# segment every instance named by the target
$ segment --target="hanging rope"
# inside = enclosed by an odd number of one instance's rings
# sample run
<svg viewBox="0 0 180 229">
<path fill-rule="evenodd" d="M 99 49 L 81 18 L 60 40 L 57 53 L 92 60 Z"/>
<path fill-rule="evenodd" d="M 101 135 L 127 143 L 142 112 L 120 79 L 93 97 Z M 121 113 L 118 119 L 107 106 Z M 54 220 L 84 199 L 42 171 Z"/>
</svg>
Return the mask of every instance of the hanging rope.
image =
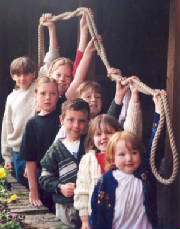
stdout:
<svg viewBox="0 0 180 229">
<path fill-rule="evenodd" d="M 159 124 L 155 135 L 152 144 L 150 160 L 152 171 L 157 180 L 162 183 L 166 185 L 173 183 L 178 173 L 178 154 L 174 138 L 168 102 L 167 97 L 159 95 L 161 109 L 160 118 Z M 172 173 L 170 177 L 166 179 L 161 176 L 158 172 L 155 163 L 155 155 L 160 134 L 164 126 L 165 119 L 166 119 L 166 123 L 171 149 L 172 149 L 173 165 Z M 98 35 L 96 27 L 93 18 L 89 12 L 88 8 L 83 8 L 79 8 L 72 12 L 66 12 L 56 16 L 53 16 L 50 21 L 54 22 L 58 20 L 67 20 L 73 17 L 78 16 L 85 14 L 89 30 L 91 37 L 95 37 L 95 46 L 98 55 L 99 55 L 107 70 L 111 67 L 107 59 L 105 51 L 101 41 L 98 39 Z M 39 23 L 38 34 L 38 64 L 39 68 L 42 66 L 45 53 L 44 44 L 44 39 L 43 26 Z M 142 93 L 153 96 L 158 90 L 154 90 L 149 87 L 143 83 L 135 79 L 133 79 L 134 86 Z M 111 76 L 112 80 L 116 80 L 120 76 L 114 74 Z M 127 79 L 122 82 L 122 85 L 129 85 L 129 79 Z"/>
</svg>

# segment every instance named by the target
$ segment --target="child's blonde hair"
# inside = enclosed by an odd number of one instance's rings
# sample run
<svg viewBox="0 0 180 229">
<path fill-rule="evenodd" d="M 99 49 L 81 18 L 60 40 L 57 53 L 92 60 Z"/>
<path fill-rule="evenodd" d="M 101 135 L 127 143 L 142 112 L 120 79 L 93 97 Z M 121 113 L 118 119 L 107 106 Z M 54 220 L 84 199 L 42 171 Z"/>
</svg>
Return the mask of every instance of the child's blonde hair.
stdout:
<svg viewBox="0 0 180 229">
<path fill-rule="evenodd" d="M 103 91 L 101 86 L 98 82 L 94 81 L 86 80 L 88 81 L 85 81 L 82 83 L 80 85 L 77 89 L 76 92 L 76 97 L 81 97 L 81 94 L 85 91 L 87 91 L 87 89 L 91 89 L 90 88 L 94 90 L 95 92 L 100 94 L 102 97 L 103 99 Z"/>
<path fill-rule="evenodd" d="M 56 85 L 57 91 L 58 93 L 58 85 L 55 79 L 47 77 L 48 76 L 41 76 L 37 78 L 35 82 L 35 93 L 39 92 L 38 91 L 39 86 L 44 83 L 54 83 L 55 87 Z"/>
<path fill-rule="evenodd" d="M 106 156 L 106 170 L 112 169 L 115 168 L 115 162 L 114 164 L 115 157 L 115 153 L 117 142 L 121 140 L 124 141 L 128 148 L 130 147 L 131 148 L 140 152 L 141 158 L 144 151 L 144 147 L 142 143 L 137 137 L 136 135 L 130 132 L 126 131 L 119 131 L 115 133 L 114 133 L 109 140 L 107 147 Z"/>
<path fill-rule="evenodd" d="M 62 104 L 61 109 L 61 115 L 62 119 L 64 119 L 66 115 L 69 110 L 80 111 L 87 111 L 88 115 L 88 120 L 89 118 L 90 113 L 89 104 L 87 102 L 80 98 L 76 98 L 72 100 L 67 100 Z"/>
<path fill-rule="evenodd" d="M 97 152 L 97 149 L 94 143 L 94 134 L 99 130 L 101 130 L 101 125 L 105 125 L 107 129 L 112 128 L 116 131 L 124 130 L 123 129 L 123 128 L 116 118 L 113 117 L 113 116 L 106 114 L 102 114 L 97 116 L 96 116 L 93 120 L 90 126 L 89 127 L 87 136 L 85 140 L 85 151 L 88 152 L 90 150 L 96 150 Z"/>
<path fill-rule="evenodd" d="M 35 65 L 34 61 L 30 58 L 26 56 L 21 56 L 23 57 L 19 57 L 13 60 L 10 65 L 10 73 L 12 78 L 13 76 L 14 75 L 18 75 L 22 74 L 35 73 Z"/>
<path fill-rule="evenodd" d="M 52 64 L 48 72 L 48 76 L 51 77 L 52 77 L 53 72 L 57 70 L 60 66 L 65 65 L 69 65 L 71 69 L 71 73 L 73 70 L 73 63 L 69 58 L 61 57 L 56 59 L 55 59 Z"/>
</svg>

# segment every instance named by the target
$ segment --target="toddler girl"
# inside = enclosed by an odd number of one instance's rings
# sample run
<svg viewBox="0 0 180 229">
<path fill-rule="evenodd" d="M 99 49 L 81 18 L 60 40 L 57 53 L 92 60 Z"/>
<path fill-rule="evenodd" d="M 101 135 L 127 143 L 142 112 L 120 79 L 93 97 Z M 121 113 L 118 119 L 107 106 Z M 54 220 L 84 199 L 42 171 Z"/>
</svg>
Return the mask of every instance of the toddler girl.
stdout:
<svg viewBox="0 0 180 229">
<path fill-rule="evenodd" d="M 106 228 L 111 229 L 122 229 L 126 228 L 137 229 L 141 228 L 146 229 L 150 229 L 156 226 L 157 222 L 156 221 L 156 205 L 155 198 L 156 192 L 155 183 L 155 179 L 151 172 L 148 158 L 153 138 L 156 132 L 160 115 L 157 113 L 160 109 L 156 94 L 154 99 L 155 103 L 155 113 L 152 134 L 146 155 L 143 155 L 143 145 L 135 135 L 127 131 L 116 132 L 110 139 L 107 146 L 106 159 L 106 169 L 108 170 L 99 180 L 94 190 L 91 202 L 92 212 L 89 221 L 91 228 L 102 229 Z"/>
</svg>

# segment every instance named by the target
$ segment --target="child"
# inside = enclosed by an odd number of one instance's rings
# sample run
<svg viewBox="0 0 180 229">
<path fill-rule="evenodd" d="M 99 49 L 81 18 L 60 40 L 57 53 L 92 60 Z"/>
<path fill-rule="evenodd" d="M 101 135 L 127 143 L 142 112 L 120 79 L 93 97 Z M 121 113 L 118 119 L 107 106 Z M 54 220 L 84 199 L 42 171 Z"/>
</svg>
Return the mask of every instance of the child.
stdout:
<svg viewBox="0 0 180 229">
<path fill-rule="evenodd" d="M 36 206 L 42 205 L 41 199 L 45 205 L 49 206 L 46 200 L 43 199 L 43 193 L 41 194 L 41 198 L 40 200 L 37 179 L 41 172 L 40 160 L 44 155 L 46 151 L 52 143 L 56 135 L 59 128 L 59 117 L 61 110 L 60 111 L 61 104 L 59 101 L 58 86 L 56 82 L 53 78 L 46 77 L 40 77 L 36 80 L 35 89 L 35 97 L 36 103 L 40 110 L 40 111 L 35 114 L 32 118 L 28 120 L 27 124 L 26 124 L 21 146 L 19 158 L 25 160 L 30 192 L 29 193 L 29 199 L 30 203 Z"/>
<path fill-rule="evenodd" d="M 80 217 L 82 222 L 82 229 L 88 229 L 88 220 L 91 213 L 90 201 L 93 190 L 96 183 L 101 174 L 105 172 L 105 155 L 108 141 L 111 136 L 117 131 L 124 130 L 118 121 L 118 120 L 111 116 L 107 114 L 98 115 L 92 122 L 89 128 L 87 136 L 85 142 L 85 149 L 87 153 L 83 157 L 80 163 L 77 179 L 74 200 L 74 206 L 79 212 Z M 140 134 L 136 127 L 132 121 L 132 117 L 127 117 L 125 125 L 126 130 L 129 130 L 136 134 Z M 131 86 L 133 103 L 139 102 L 138 97 L 138 92 L 134 89 L 132 85 Z M 128 116 L 136 116 L 136 114 L 128 111 Z M 129 107 L 131 111 L 132 100 Z"/>
<path fill-rule="evenodd" d="M 26 183 L 26 179 L 23 177 L 25 162 L 18 160 L 18 156 L 22 139 L 24 128 L 27 121 L 30 117 L 34 115 L 35 111 L 35 102 L 32 96 L 34 92 L 34 85 L 33 81 L 35 77 L 35 65 L 33 61 L 28 57 L 23 56 L 15 59 L 11 62 L 10 69 L 10 73 L 12 78 L 16 84 L 15 89 L 8 95 L 5 107 L 4 116 L 2 124 L 1 143 L 1 148 L 2 156 L 5 161 L 4 167 L 7 169 L 12 169 L 14 164 L 16 174 L 16 178 L 18 182 Z"/>
<path fill-rule="evenodd" d="M 146 155 L 143 155 L 143 148 L 142 144 L 134 134 L 126 131 L 117 132 L 111 137 L 108 143 L 106 157 L 106 167 L 108 171 L 100 178 L 94 190 L 91 201 L 92 213 L 89 222 L 91 228 L 102 229 L 106 228 L 111 229 L 122 229 L 126 228 L 137 229 L 141 228 L 146 229 L 150 229 L 157 226 L 156 223 L 156 204 L 154 200 L 155 196 L 155 179 L 151 172 L 149 161 L 149 154 L 153 138 L 157 129 L 159 119 L 160 115 L 158 114 L 160 109 L 157 98 L 158 94 L 157 92 L 154 97 L 155 107 L 155 113 L 152 134 L 149 144 L 148 150 Z"/>
<path fill-rule="evenodd" d="M 40 20 L 41 24 L 48 27 L 49 33 L 49 51 L 46 55 L 44 60 L 45 64 L 40 70 L 39 75 L 47 75 L 54 78 L 57 82 L 59 86 L 59 94 L 62 95 L 67 91 L 67 89 L 70 85 L 72 80 L 73 80 L 72 86 L 74 84 L 79 85 L 84 79 L 88 70 L 90 62 L 91 62 L 92 56 L 95 50 L 93 43 L 93 39 L 91 40 L 90 45 L 92 47 L 91 52 L 87 52 L 86 49 L 88 37 L 88 27 L 86 22 L 85 15 L 83 15 L 80 21 L 80 37 L 79 46 L 77 50 L 76 59 L 74 63 L 68 58 L 62 57 L 59 58 L 58 42 L 57 41 L 55 25 L 53 22 L 48 22 L 49 19 L 51 19 L 52 15 L 48 13 L 49 14 L 43 14 Z M 81 59 L 85 60 L 81 64 L 82 66 L 80 72 L 78 72 L 74 80 L 73 79 L 73 75 L 74 77 L 78 66 L 81 61 Z M 68 99 L 72 98 L 74 94 L 73 95 L 76 85 L 74 87 L 70 94 L 65 94 Z"/>
<path fill-rule="evenodd" d="M 73 100 L 67 100 L 62 106 L 62 113 L 60 117 L 60 121 L 64 126 L 66 130 L 66 138 L 62 139 L 59 139 L 55 142 L 52 145 L 46 153 L 44 157 L 41 161 L 42 171 L 40 179 L 40 184 L 43 189 L 53 194 L 53 199 L 56 204 L 56 216 L 60 219 L 62 228 L 79 228 L 79 219 L 77 211 L 73 208 L 73 198 L 78 167 L 81 158 L 84 153 L 84 133 L 88 125 L 89 115 L 89 105 L 83 100 L 78 98 Z"/>
<path fill-rule="evenodd" d="M 78 88 L 76 91 L 76 97 L 78 97 L 84 99 L 89 104 L 90 108 L 90 118 L 89 125 L 92 121 L 97 115 L 102 113 L 103 99 L 103 93 L 102 88 L 100 84 L 94 81 L 84 81 Z M 127 122 L 132 122 L 132 126 L 131 126 L 133 130 L 138 128 L 139 134 L 137 135 L 141 137 L 142 127 L 142 116 L 140 107 L 139 98 L 136 99 L 135 92 L 131 100 L 128 111 L 129 115 L 128 114 L 126 118 L 131 119 L 124 123 L 125 126 Z M 128 89 L 126 87 L 122 87 L 121 82 L 121 81 L 126 79 L 122 77 L 116 81 L 116 91 L 115 96 L 107 113 L 111 115 L 112 115 L 118 119 L 121 112 L 121 110 L 123 106 L 123 99 Z M 64 137 L 65 135 L 64 127 L 62 126 L 58 133 L 56 137 L 57 140 L 58 138 L 59 137 Z M 137 77 L 133 76 L 131 77 L 137 79 Z M 118 68 L 116 71 L 120 72 L 119 71 Z M 129 82 L 132 82 L 131 78 Z M 134 113 L 134 116 L 131 114 Z"/>
</svg>

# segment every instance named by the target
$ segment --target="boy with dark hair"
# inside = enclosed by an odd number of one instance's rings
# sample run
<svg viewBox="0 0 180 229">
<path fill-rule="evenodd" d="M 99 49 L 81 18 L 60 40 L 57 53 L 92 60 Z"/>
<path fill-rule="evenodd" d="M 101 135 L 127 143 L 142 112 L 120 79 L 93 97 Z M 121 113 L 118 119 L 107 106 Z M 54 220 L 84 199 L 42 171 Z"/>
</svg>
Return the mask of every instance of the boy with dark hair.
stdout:
<svg viewBox="0 0 180 229">
<path fill-rule="evenodd" d="M 62 104 L 62 113 L 60 117 L 61 124 L 64 125 L 66 132 L 66 137 L 63 139 L 59 139 L 55 141 L 46 153 L 44 157 L 41 161 L 42 171 L 41 176 L 39 180 L 41 187 L 45 190 L 52 193 L 54 202 L 56 203 L 56 216 L 60 219 L 62 228 L 80 228 L 80 221 L 78 213 L 73 206 L 73 198 L 78 168 L 79 163 L 82 156 L 85 152 L 84 147 L 84 133 L 88 125 L 89 115 L 89 105 L 83 100 L 79 98 L 72 100 L 68 100 Z"/>
</svg>

